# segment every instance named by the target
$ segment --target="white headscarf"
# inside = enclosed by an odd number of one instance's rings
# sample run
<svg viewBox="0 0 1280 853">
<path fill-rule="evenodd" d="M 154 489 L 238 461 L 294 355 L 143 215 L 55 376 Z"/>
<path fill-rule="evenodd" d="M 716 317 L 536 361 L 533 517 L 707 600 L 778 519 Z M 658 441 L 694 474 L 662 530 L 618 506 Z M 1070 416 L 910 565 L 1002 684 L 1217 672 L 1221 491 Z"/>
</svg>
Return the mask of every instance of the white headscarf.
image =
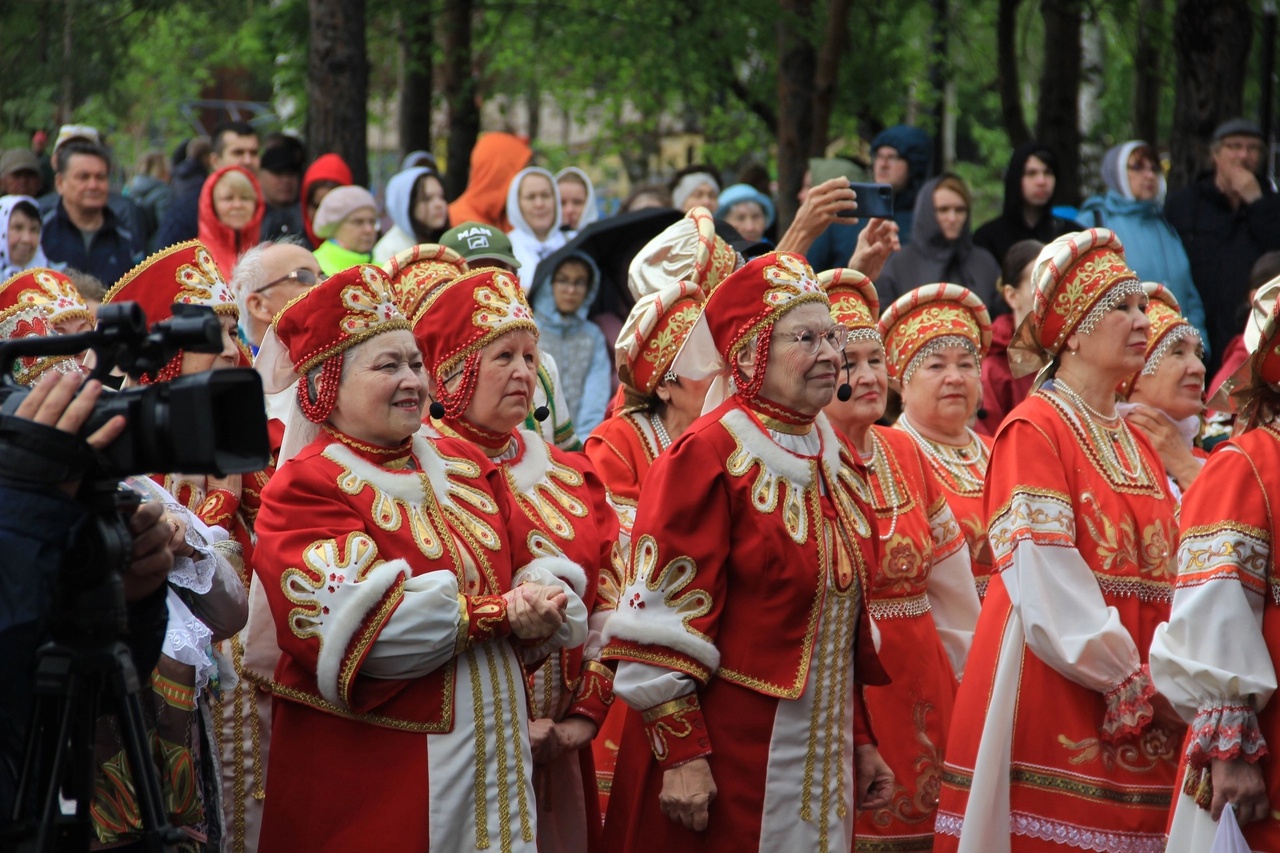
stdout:
<svg viewBox="0 0 1280 853">
<path fill-rule="evenodd" d="M 17 265 L 10 259 L 8 235 L 10 219 L 15 207 L 22 202 L 28 202 L 36 211 L 37 222 L 39 222 L 39 204 L 33 197 L 22 195 L 5 195 L 0 198 L 0 282 L 27 269 L 50 266 L 48 259 L 39 243 L 31 261 L 24 265 Z"/>
</svg>

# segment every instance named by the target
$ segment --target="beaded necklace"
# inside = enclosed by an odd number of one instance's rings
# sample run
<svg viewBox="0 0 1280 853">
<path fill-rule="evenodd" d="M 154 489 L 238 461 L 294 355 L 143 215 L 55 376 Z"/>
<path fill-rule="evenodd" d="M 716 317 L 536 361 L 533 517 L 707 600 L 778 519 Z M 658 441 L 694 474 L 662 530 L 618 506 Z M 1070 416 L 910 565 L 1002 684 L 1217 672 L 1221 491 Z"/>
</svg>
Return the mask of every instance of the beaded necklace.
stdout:
<svg viewBox="0 0 1280 853">
<path fill-rule="evenodd" d="M 648 416 L 651 425 L 658 439 L 659 445 L 658 452 L 661 453 L 670 446 L 672 440 L 661 418 L 655 413 L 651 412 Z"/>
<path fill-rule="evenodd" d="M 896 424 L 913 437 L 924 452 L 931 466 L 944 482 L 955 486 L 955 491 L 964 494 L 978 494 L 983 490 L 985 474 L 989 463 L 989 452 L 986 445 L 972 429 L 965 427 L 969 437 L 969 443 L 961 447 L 939 443 L 925 437 L 910 422 L 904 413 Z"/>
<path fill-rule="evenodd" d="M 887 534 L 878 536 L 881 541 L 887 541 L 892 538 L 896 530 L 896 524 L 900 513 L 899 509 L 903 502 L 891 469 L 887 454 L 873 428 L 869 432 L 872 442 L 872 452 L 870 462 L 870 466 L 892 508 L 892 515 L 890 528 Z"/>
<path fill-rule="evenodd" d="M 1081 395 L 1061 380 L 1054 378 L 1053 390 L 1077 412 L 1078 420 L 1082 422 L 1094 447 L 1102 458 L 1103 463 L 1124 480 L 1137 481 L 1143 479 L 1141 454 L 1125 422 L 1118 415 L 1106 416 L 1088 404 Z M 1126 467 L 1125 459 L 1132 463 L 1132 467 Z"/>
</svg>

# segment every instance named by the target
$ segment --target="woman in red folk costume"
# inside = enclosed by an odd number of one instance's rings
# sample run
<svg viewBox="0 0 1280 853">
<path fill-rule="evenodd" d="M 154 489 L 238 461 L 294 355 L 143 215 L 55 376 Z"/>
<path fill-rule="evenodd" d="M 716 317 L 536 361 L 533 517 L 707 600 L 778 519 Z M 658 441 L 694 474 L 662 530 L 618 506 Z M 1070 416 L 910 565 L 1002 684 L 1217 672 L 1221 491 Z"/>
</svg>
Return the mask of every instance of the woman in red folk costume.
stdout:
<svg viewBox="0 0 1280 853">
<path fill-rule="evenodd" d="M 875 425 L 885 412 L 888 378 L 884 345 L 876 325 L 877 299 L 872 281 L 852 269 L 823 272 L 818 278 L 827 290 L 833 319 L 851 332 L 843 351 L 841 392 L 824 410 L 833 427 L 850 443 L 865 467 L 879 530 L 879 560 L 870 571 L 865 605 L 880 631 L 879 655 L 891 683 L 864 690 L 870 723 L 880 741 L 882 754 L 896 780 L 890 801 L 878 809 L 861 811 L 857 817 L 855 850 L 920 850 L 931 845 L 942 761 L 958 676 L 962 672 L 980 607 L 973 582 L 966 544 L 942 489 L 919 448 L 904 432 Z M 914 340 L 892 352 L 914 366 L 921 341 Z"/>
<path fill-rule="evenodd" d="M 1036 300 L 1011 349 L 1020 372 L 1043 365 L 1040 379 L 1053 379 L 1011 412 L 996 438 L 987 479 L 986 503 L 994 567 L 950 729 L 934 850 L 1035 851 L 1086 847 L 1098 851 L 1161 851 L 1183 726 L 1152 686 L 1146 660 L 1154 627 L 1168 618 L 1174 576 L 1175 508 L 1156 452 L 1116 414 L 1115 388 L 1143 365 L 1149 325 L 1145 312 L 1147 298 L 1112 232 L 1096 229 L 1062 236 L 1044 249 L 1032 274 Z"/>
<path fill-rule="evenodd" d="M 773 252 L 756 259 L 726 279 L 711 296 L 675 363 L 677 375 L 713 379 L 705 415 L 653 463 L 644 484 L 633 534 L 629 582 L 606 628 L 606 658 L 619 661 L 614 690 L 640 714 L 628 716 L 605 827 L 606 850 L 722 851 L 851 850 L 855 809 L 886 805 L 892 780 L 866 725 L 859 683 L 882 681 L 863 601 L 867 572 L 877 559 L 868 490 L 855 461 L 820 411 L 836 390 L 837 361 L 848 333 L 830 319 L 827 296 L 800 255 Z"/>
<path fill-rule="evenodd" d="M 1116 407 L 1132 428 L 1136 427 L 1151 440 L 1164 465 L 1171 494 L 1180 500 L 1183 493 L 1199 476 L 1209 455 L 1195 443 L 1202 431 L 1206 372 L 1201 334 L 1183 315 L 1174 295 L 1161 284 L 1148 282 L 1143 285 L 1149 299 L 1147 315 L 1151 325 L 1144 368 L 1121 384 L 1120 393 L 1125 400 Z"/>
<path fill-rule="evenodd" d="M 1280 721 L 1275 700 L 1280 639 L 1280 607 L 1276 598 L 1280 573 L 1280 516 L 1280 429 L 1280 327 L 1279 278 L 1258 290 L 1243 341 L 1251 354 L 1233 384 L 1239 428 L 1234 438 L 1216 448 L 1182 502 L 1177 584 L 1169 623 L 1157 628 L 1151 650 L 1151 672 L 1157 686 L 1191 727 L 1177 777 L 1183 782 L 1172 813 L 1167 850 L 1181 853 L 1214 849 L 1217 822 L 1224 808 L 1232 807 L 1250 850 L 1280 850 L 1280 827 L 1273 805 L 1280 783 L 1280 770 L 1272 754 L 1280 735 Z"/>
<path fill-rule="evenodd" d="M 708 381 L 677 377 L 672 362 L 702 310 L 703 292 L 693 283 L 678 281 L 640 297 L 630 313 L 617 340 L 615 352 L 623 399 L 622 409 L 596 428 L 583 447 L 608 491 L 609 501 L 619 516 L 619 553 L 623 562 L 628 551 L 642 484 L 654 460 L 674 442 L 701 413 Z M 606 812 L 627 709 L 624 703 L 615 704 L 593 744 L 601 811 Z"/>
<path fill-rule="evenodd" d="M 558 576 L 581 570 L 554 556 L 529 561 L 529 546 L 513 537 L 506 524 L 511 499 L 501 474 L 474 447 L 462 442 L 430 442 L 420 424 L 427 397 L 421 354 L 382 269 L 361 264 L 336 275 L 289 304 L 277 315 L 259 356 L 277 389 L 298 378 L 297 407 L 287 421 L 280 468 L 267 487 L 255 561 L 273 612 L 281 654 L 273 688 L 276 699 L 261 850 L 536 850 L 536 830 L 521 658 L 582 642 L 586 614 L 578 597 Z"/>
<path fill-rule="evenodd" d="M 981 364 L 991 340 L 991 325 L 986 306 L 975 294 L 956 284 L 929 284 L 902 296 L 886 311 L 878 324 L 886 345 L 890 380 L 902 394 L 903 410 L 895 425 L 915 439 L 938 480 L 966 540 L 979 596 L 984 596 L 991 569 L 991 556 L 983 507 L 983 490 L 992 440 L 969 428 L 982 399 Z"/>
<path fill-rule="evenodd" d="M 592 615 L 586 643 L 552 655 L 529 676 L 530 717 L 529 734 L 534 762 L 539 848 L 574 853 L 594 849 L 600 823 L 590 745 L 613 700 L 612 672 L 599 663 L 599 626 L 616 601 L 618 585 L 611 562 L 619 528 L 602 483 L 585 460 L 551 445 L 538 433 L 522 427 L 531 405 L 537 376 L 538 330 L 517 279 L 504 271 L 482 268 L 441 287 L 415 322 L 415 336 L 424 355 L 432 404 L 429 411 L 441 432 L 470 441 L 500 468 L 514 499 L 510 523 L 513 538 L 523 536 L 532 552 L 568 558 L 586 571 L 575 588 Z"/>
<path fill-rule="evenodd" d="M 243 825 L 219 811 L 223 803 L 219 737 L 204 723 L 211 712 L 218 727 L 223 707 L 229 712 L 249 700 L 250 690 L 223 692 L 214 653 L 239 667 L 237 649 L 247 617 L 247 568 L 253 548 L 252 520 L 257 506 L 257 488 L 242 488 L 239 474 L 220 479 L 176 473 L 157 473 L 148 478 L 132 478 L 129 482 L 153 499 L 163 501 L 178 530 L 178 542 L 185 540 L 187 561 L 169 574 L 169 628 L 162 657 L 150 679 L 156 696 L 156 728 L 165 758 L 171 818 L 198 840 L 239 835 Z M 191 240 L 151 256 L 120 279 L 104 296 L 103 305 L 136 301 L 151 324 L 171 318 L 174 304 L 200 305 L 212 309 L 221 326 L 222 350 L 216 353 L 178 352 L 159 372 L 138 379 L 144 385 L 211 370 L 236 367 L 240 355 L 236 342 L 237 308 L 231 292 L 203 244 Z M 110 833 L 99 832 L 104 841 L 122 840 L 136 827 L 130 786 L 108 770 L 100 787 L 99 821 Z"/>
</svg>

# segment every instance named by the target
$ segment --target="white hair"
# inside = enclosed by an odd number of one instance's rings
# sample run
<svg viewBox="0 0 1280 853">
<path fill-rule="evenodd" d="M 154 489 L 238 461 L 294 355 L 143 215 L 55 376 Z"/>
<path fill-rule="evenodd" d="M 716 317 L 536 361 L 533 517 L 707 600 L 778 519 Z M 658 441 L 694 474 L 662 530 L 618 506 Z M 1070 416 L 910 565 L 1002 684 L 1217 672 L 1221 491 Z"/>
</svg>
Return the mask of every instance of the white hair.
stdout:
<svg viewBox="0 0 1280 853">
<path fill-rule="evenodd" d="M 239 309 L 240 325 L 248 332 L 251 319 L 247 307 L 247 296 L 264 286 L 266 282 L 266 270 L 263 256 L 269 247 L 281 245 L 292 245 L 307 248 L 296 235 L 286 234 L 278 238 L 261 242 L 247 250 L 238 260 L 228 283 Z"/>
</svg>

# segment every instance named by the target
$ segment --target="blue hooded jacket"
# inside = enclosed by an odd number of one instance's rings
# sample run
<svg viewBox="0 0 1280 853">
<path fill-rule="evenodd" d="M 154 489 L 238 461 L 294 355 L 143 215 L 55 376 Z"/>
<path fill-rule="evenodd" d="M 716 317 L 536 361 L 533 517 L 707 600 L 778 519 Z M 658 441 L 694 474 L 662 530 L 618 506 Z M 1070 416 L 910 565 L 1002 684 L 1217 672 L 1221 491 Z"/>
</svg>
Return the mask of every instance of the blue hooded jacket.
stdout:
<svg viewBox="0 0 1280 853">
<path fill-rule="evenodd" d="M 585 254 L 575 253 L 570 257 L 584 263 L 590 271 L 590 282 L 585 298 L 577 310 L 571 315 L 562 314 L 556 308 L 552 286 L 553 273 L 534 282 L 529 294 L 529 299 L 540 334 L 539 348 L 553 356 L 559 370 L 561 388 L 575 428 L 580 435 L 587 435 L 602 422 L 611 394 L 612 363 L 603 332 L 587 317 L 600 286 L 600 272 L 594 261 Z"/>
<path fill-rule="evenodd" d="M 1108 189 L 1105 195 L 1091 197 L 1082 206 L 1079 220 L 1085 227 L 1105 227 L 1117 234 L 1124 246 L 1126 261 L 1142 280 L 1161 283 L 1173 293 L 1188 321 L 1200 331 L 1207 355 L 1209 351 L 1209 337 L 1202 299 L 1192 280 L 1190 263 L 1182 241 L 1163 215 L 1165 185 L 1162 177 L 1159 194 L 1153 200 L 1141 201 L 1134 198 L 1128 179 L 1128 160 L 1134 150 L 1147 144 L 1136 140 L 1112 147 L 1106 152 L 1102 164 L 1102 176 Z"/>
</svg>

